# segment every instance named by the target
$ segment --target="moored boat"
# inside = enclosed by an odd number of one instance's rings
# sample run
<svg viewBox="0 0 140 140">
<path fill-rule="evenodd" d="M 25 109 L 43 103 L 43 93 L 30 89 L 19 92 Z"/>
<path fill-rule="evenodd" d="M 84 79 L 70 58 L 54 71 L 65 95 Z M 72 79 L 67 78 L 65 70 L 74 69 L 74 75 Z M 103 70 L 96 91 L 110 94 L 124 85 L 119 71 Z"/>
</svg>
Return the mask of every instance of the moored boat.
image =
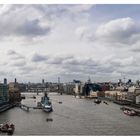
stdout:
<svg viewBox="0 0 140 140">
<path fill-rule="evenodd" d="M 12 135 L 13 134 L 15 129 L 15 125 L 13 124 L 6 123 L 4 124 L 0 124 L 0 131 L 3 133 L 7 133 L 8 135 Z"/>
<path fill-rule="evenodd" d="M 135 116 L 136 114 L 137 113 L 133 110 L 124 110 L 124 112 L 123 110 L 124 114 L 131 116 Z"/>
<path fill-rule="evenodd" d="M 97 99 L 96 100 L 95 98 L 94 103 L 99 104 L 101 103 L 101 100 Z"/>
<path fill-rule="evenodd" d="M 52 105 L 44 105 L 43 107 L 43 111 L 48 112 L 54 111 L 52 109 Z"/>
<path fill-rule="evenodd" d="M 47 97 L 47 93 L 46 92 L 44 96 L 43 96 L 41 100 L 41 104 L 43 111 L 48 112 L 52 112 L 53 110 L 51 100 L 50 102 L 48 95 Z"/>
</svg>

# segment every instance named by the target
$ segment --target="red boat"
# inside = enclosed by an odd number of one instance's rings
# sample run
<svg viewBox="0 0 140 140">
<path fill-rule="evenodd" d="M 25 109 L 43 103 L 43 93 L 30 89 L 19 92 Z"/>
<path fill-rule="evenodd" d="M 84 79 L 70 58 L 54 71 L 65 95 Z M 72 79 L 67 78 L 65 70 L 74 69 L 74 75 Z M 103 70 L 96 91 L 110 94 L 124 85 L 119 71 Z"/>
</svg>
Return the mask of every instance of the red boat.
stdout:
<svg viewBox="0 0 140 140">
<path fill-rule="evenodd" d="M 137 113 L 133 110 L 124 110 L 124 112 L 123 110 L 124 114 L 131 116 L 135 116 L 136 114 Z"/>
</svg>

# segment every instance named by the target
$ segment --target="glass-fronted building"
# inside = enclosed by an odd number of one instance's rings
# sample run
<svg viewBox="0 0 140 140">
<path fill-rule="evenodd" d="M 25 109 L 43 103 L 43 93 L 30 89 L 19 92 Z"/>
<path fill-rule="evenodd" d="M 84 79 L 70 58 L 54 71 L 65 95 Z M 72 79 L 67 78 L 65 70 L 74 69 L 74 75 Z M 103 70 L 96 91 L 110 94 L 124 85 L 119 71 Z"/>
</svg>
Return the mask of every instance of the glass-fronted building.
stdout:
<svg viewBox="0 0 140 140">
<path fill-rule="evenodd" d="M 9 100 L 8 91 L 8 85 L 4 83 L 5 84 L 1 83 L 0 84 L 0 105 L 6 104 Z"/>
</svg>

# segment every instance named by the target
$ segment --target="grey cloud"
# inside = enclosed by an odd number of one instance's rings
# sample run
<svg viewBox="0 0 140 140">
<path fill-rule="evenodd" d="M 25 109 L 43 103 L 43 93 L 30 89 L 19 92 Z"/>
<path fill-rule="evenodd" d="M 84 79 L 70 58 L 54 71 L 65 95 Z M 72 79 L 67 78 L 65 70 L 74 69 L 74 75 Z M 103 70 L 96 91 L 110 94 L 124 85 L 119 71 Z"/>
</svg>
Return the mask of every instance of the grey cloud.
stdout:
<svg viewBox="0 0 140 140">
<path fill-rule="evenodd" d="M 17 54 L 14 50 L 10 50 L 6 53 L 9 55 L 16 55 Z"/>
<path fill-rule="evenodd" d="M 124 75 L 128 75 L 133 76 L 131 75 L 135 76 L 133 75 L 138 76 L 140 73 L 140 68 L 137 66 L 128 66 L 126 67 L 121 67 L 117 69 L 117 71 L 124 74 Z"/>
<path fill-rule="evenodd" d="M 33 67 L 29 66 L 24 66 L 26 67 L 21 68 L 26 71 L 30 71 L 34 69 Z"/>
<path fill-rule="evenodd" d="M 106 77 L 113 76 L 114 74 L 114 78 L 116 76 L 115 73 L 117 73 L 117 75 L 121 75 L 121 73 L 123 73 L 129 75 L 135 75 L 139 74 L 139 68 L 135 58 L 131 57 L 126 57 L 122 58 L 117 56 L 113 56 L 105 58 L 99 59 L 94 59 L 91 57 L 85 57 L 87 58 L 81 57 L 77 57 L 66 55 L 68 56 L 55 56 L 45 55 L 37 53 L 36 53 L 32 56 L 31 61 L 32 62 L 41 62 L 41 64 L 44 63 L 43 65 L 44 67 L 42 68 L 40 64 L 40 71 L 44 72 L 46 66 L 47 67 L 48 66 L 55 69 L 59 66 L 59 75 L 61 75 L 61 74 L 66 77 L 68 77 L 71 75 L 75 76 L 76 77 L 80 76 L 84 77 L 88 77 L 89 75 L 96 76 Z M 14 63 L 13 62 L 14 66 L 19 67 L 21 73 L 29 73 L 32 71 L 38 70 L 38 67 L 35 68 L 35 66 L 31 64 L 30 67 L 28 66 L 23 62 L 19 62 L 18 61 Z M 16 53 L 12 53 L 10 54 L 14 54 Z"/>
<path fill-rule="evenodd" d="M 140 32 L 140 24 L 133 19 L 129 17 L 125 17 L 127 18 L 121 18 L 112 20 L 98 26 L 97 25 L 97 29 L 95 29 L 92 27 L 79 27 L 76 32 L 81 38 L 86 39 L 89 41 L 96 42 L 101 42 L 105 43 L 105 42 L 109 43 L 113 45 L 112 43 L 132 44 L 137 42 L 139 40 Z"/>
<path fill-rule="evenodd" d="M 115 68 L 111 66 L 99 65 L 101 64 L 95 65 L 88 65 L 84 64 L 86 65 L 80 65 L 70 66 L 66 65 L 65 67 L 68 71 L 75 72 L 81 72 L 79 73 L 90 75 L 88 74 L 92 75 L 91 74 L 93 75 L 99 73 L 112 73 L 115 69 Z"/>
<path fill-rule="evenodd" d="M 94 66 L 99 65 L 96 63 L 99 63 L 90 58 L 79 58 L 72 56 L 58 56 L 52 57 L 54 56 L 49 56 L 47 62 L 49 64 L 54 64 L 58 65 L 56 64 L 65 65 L 83 65 Z"/>
<path fill-rule="evenodd" d="M 25 59 L 25 58 L 22 54 L 18 53 L 17 52 L 13 50 L 9 50 L 7 53 L 8 56 L 10 56 L 10 59 L 14 60 Z"/>
<path fill-rule="evenodd" d="M 59 56 L 61 55 L 57 56 L 48 56 L 48 57 L 47 63 L 49 64 L 53 64 L 57 65 L 65 63 L 65 61 L 72 59 L 73 59 L 73 56 L 69 55 L 65 56 Z"/>
<path fill-rule="evenodd" d="M 72 56 L 74 57 L 70 56 L 72 57 L 58 57 L 52 58 L 50 57 L 47 62 L 47 63 L 52 64 L 56 64 L 60 66 L 58 67 L 60 67 L 66 71 L 66 73 L 77 73 L 77 74 L 79 73 L 88 75 L 89 73 L 92 74 L 99 73 L 97 72 L 109 73 L 113 72 L 115 69 L 111 64 L 107 65 L 107 64 L 105 65 L 101 64 L 99 60 L 93 60 L 95 59 L 88 57 L 90 58 L 80 58 L 79 56 L 79 58 Z"/>
<path fill-rule="evenodd" d="M 22 54 L 21 54 L 13 50 L 8 50 L 7 53 L 8 57 L 9 55 L 9 60 L 7 66 L 10 66 L 12 68 L 21 68 L 25 66 L 27 62 L 26 61 L 25 55 L 24 57 Z"/>
<path fill-rule="evenodd" d="M 20 72 L 24 74 L 29 73 L 35 73 L 38 75 L 43 74 L 45 71 L 47 75 L 63 74 L 67 77 L 73 76 L 78 78 L 79 77 L 85 77 L 88 75 L 95 75 L 108 76 L 123 73 L 136 75 L 139 74 L 138 58 L 133 57 L 134 53 L 139 51 L 139 43 L 138 43 L 140 36 L 140 26 L 138 22 L 131 18 L 124 18 L 112 20 L 105 23 L 100 24 L 96 25 L 92 21 L 85 22 L 81 22 L 81 19 L 84 19 L 84 14 L 89 11 L 92 6 L 81 6 L 51 5 L 22 5 L 11 6 L 10 10 L 4 11 L 0 16 L 1 20 L 0 21 L 0 37 L 7 37 L 11 36 L 11 38 L 17 37 L 26 37 L 30 42 L 31 38 L 38 37 L 39 39 L 39 44 L 31 44 L 36 47 L 37 53 L 31 56 L 25 56 L 21 53 L 16 52 L 20 49 L 18 47 L 16 51 L 13 50 L 10 51 L 6 54 L 10 57 L 9 65 L 4 67 L 13 66 L 8 69 L 15 69 L 17 73 Z M 65 43 L 72 48 L 69 52 L 66 47 L 63 51 L 67 56 L 52 56 L 57 53 L 54 49 L 54 53 L 51 55 L 40 54 L 42 51 L 41 45 L 44 50 L 46 45 L 51 46 L 55 46 L 59 42 L 58 46 L 60 49 L 64 48 Z M 73 34 L 68 30 L 72 29 L 69 27 L 63 40 L 60 39 L 62 26 L 65 22 L 73 28 L 79 27 L 79 25 L 86 27 L 79 28 L 76 33 L 81 36 L 81 40 L 74 37 L 71 39 L 75 38 L 73 42 L 66 42 L 68 37 Z M 55 27 L 57 28 L 52 36 L 46 41 L 46 37 L 41 38 L 42 42 L 40 40 L 40 36 L 45 36 L 50 34 Z M 11 46 L 18 44 L 20 47 L 20 42 L 11 42 Z M 68 56 L 66 53 L 73 53 L 74 51 L 75 56 Z M 86 55 L 87 51 L 90 55 L 85 58 L 80 54 Z M 116 55 L 107 59 L 105 57 L 111 55 L 109 54 Z M 78 22 L 75 22 L 72 17 L 76 17 Z M 86 42 L 83 43 L 83 38 L 87 38 Z M 55 47 L 50 49 L 46 48 L 51 52 Z M 27 48 L 25 49 L 29 49 L 29 52 L 32 52 L 31 48 Z M 111 50 L 108 46 L 112 46 Z M 118 45 L 120 49 L 116 49 Z M 27 43 L 27 47 L 29 46 L 28 41 Z M 127 47 L 132 48 L 134 49 L 128 49 Z M 72 18 L 72 22 L 69 22 Z M 134 51 L 132 53 L 128 51 Z M 88 49 L 84 52 L 82 51 Z M 137 43 L 137 45 L 133 45 Z M 81 50 L 77 49 L 81 48 Z"/>
<path fill-rule="evenodd" d="M 57 65 L 62 64 L 62 63 L 64 60 L 64 58 L 58 58 L 60 57 L 56 58 L 52 58 L 48 59 L 47 63 L 50 64 L 56 64 Z"/>
<path fill-rule="evenodd" d="M 121 73 L 124 73 L 130 75 L 135 75 L 139 74 L 139 67 L 135 61 L 136 60 L 131 57 L 121 59 L 117 58 L 114 57 L 113 60 L 111 56 L 110 60 L 106 59 L 106 62 L 105 60 L 103 64 L 102 62 L 102 58 L 99 62 L 99 60 L 95 61 L 89 61 L 93 59 L 87 59 L 87 63 L 85 60 L 81 61 L 81 64 L 76 62 L 73 63 L 74 59 L 71 64 L 67 63 L 63 63 L 63 66 L 61 66 L 65 69 L 66 73 L 65 71 L 66 74 L 71 73 L 73 73 L 79 75 L 86 75 L 99 76 L 99 75 L 104 77 L 105 76 L 109 76 L 107 77 L 114 76 L 114 77 L 117 76 L 113 74 L 117 73 L 117 75 L 121 75 Z"/>
<path fill-rule="evenodd" d="M 51 28 L 49 27 L 41 27 L 39 24 L 40 21 L 38 20 L 26 20 L 22 23 L 16 23 L 14 24 L 13 22 L 13 25 L 9 25 L 7 24 L 11 21 L 6 21 L 6 23 L 3 23 L 3 26 L 0 20 L 0 26 L 3 28 L 0 28 L 0 34 L 1 38 L 3 36 L 7 36 L 7 37 L 11 35 L 17 36 L 17 37 L 21 36 L 29 38 L 27 37 L 34 37 L 38 36 L 47 35 L 49 32 L 50 34 Z M 8 26 L 10 27 L 7 27 Z"/>
<path fill-rule="evenodd" d="M 130 51 L 132 51 L 134 53 L 139 53 L 140 51 L 140 41 L 137 41 L 135 44 L 134 43 L 130 49 Z M 139 35 L 139 37 L 140 37 L 140 36 Z"/>
<path fill-rule="evenodd" d="M 140 53 L 140 48 L 134 48 L 132 49 L 131 50 L 135 53 Z"/>
<path fill-rule="evenodd" d="M 19 69 L 20 73 L 24 73 L 25 74 L 26 73 L 31 74 L 29 73 L 33 73 L 34 69 L 35 70 L 37 69 L 33 66 L 30 66 L 26 65 L 22 67 L 19 67 Z"/>
<path fill-rule="evenodd" d="M 7 75 L 7 73 L 3 71 L 0 71 L 0 75 L 4 75 L 2 76 Z"/>
<path fill-rule="evenodd" d="M 140 28 L 139 30 L 140 25 L 138 25 L 132 18 L 126 17 L 128 18 L 123 18 L 117 19 L 110 21 L 109 22 L 98 27 L 97 32 L 96 30 L 96 35 L 99 40 L 99 38 L 101 39 L 110 41 L 115 42 L 113 41 L 117 42 L 118 41 L 124 43 L 130 43 L 134 41 L 131 38 L 133 35 L 138 34 L 140 33 Z"/>
<path fill-rule="evenodd" d="M 43 65 L 48 64 L 52 66 L 50 67 L 54 67 L 58 65 L 59 65 L 59 69 L 60 68 L 67 71 L 68 73 L 68 71 L 72 73 L 82 73 L 86 74 L 91 73 L 96 73 L 96 70 L 99 65 L 99 63 L 97 59 L 96 61 L 91 58 L 80 58 L 79 56 L 79 58 L 72 56 L 54 56 L 56 57 L 52 56 L 47 56 L 40 54 L 34 54 L 31 60 L 33 61 L 31 62 L 42 62 L 45 64 Z"/>
<path fill-rule="evenodd" d="M 0 36 L 3 37 L 7 37 L 14 36 L 18 37 L 33 38 L 37 36 L 41 36 L 48 35 L 49 32 L 50 34 L 51 29 L 51 25 L 43 26 L 41 24 L 42 20 L 41 16 L 43 17 L 43 15 L 40 15 L 38 14 L 37 10 L 33 9 L 31 5 L 26 6 L 24 5 L 12 5 L 6 13 L 1 13 L 0 18 L 3 20 L 0 20 Z"/>
<path fill-rule="evenodd" d="M 40 54 L 35 53 L 32 57 L 31 60 L 33 62 L 38 62 L 45 61 L 49 58 L 48 57 Z"/>
<path fill-rule="evenodd" d="M 98 72 L 103 73 L 111 74 L 111 73 L 115 71 L 116 67 L 112 66 L 114 65 L 108 66 L 104 66 L 106 65 L 102 66 L 98 66 L 96 69 L 97 74 Z"/>
<path fill-rule="evenodd" d="M 111 60 L 110 59 L 110 63 L 116 66 L 126 66 L 137 65 L 137 62 L 135 58 L 131 56 L 130 57 L 124 58 L 115 58 Z"/>
<path fill-rule="evenodd" d="M 33 20 L 28 20 L 24 21 L 24 22 L 21 26 L 17 27 L 17 30 L 16 28 L 15 33 L 19 34 L 18 35 L 28 36 L 35 37 L 33 36 L 38 36 L 47 35 L 51 30 L 51 28 L 50 27 L 46 28 L 48 27 L 41 27 L 39 24 L 40 21 L 37 19 Z"/>
<path fill-rule="evenodd" d="M 89 58 L 76 58 L 72 57 L 74 58 L 66 59 L 62 62 L 65 64 L 76 65 L 80 65 L 93 66 L 97 66 L 98 65 L 98 61 L 96 60 L 95 62 L 93 59 Z"/>
<path fill-rule="evenodd" d="M 77 16 L 84 16 L 83 12 L 84 13 L 88 11 L 92 8 L 93 5 L 46 5 L 42 4 L 44 5 L 8 5 L 3 8 L 4 9 L 0 14 L 0 18 L 3 20 L 0 20 L 0 36 L 2 37 L 6 37 L 13 36 L 20 37 L 33 38 L 39 36 L 43 36 L 47 35 L 51 32 L 52 28 L 52 26 L 55 22 L 60 20 L 60 18 L 65 18 L 69 19 L 69 17 L 77 19 Z M 43 27 L 42 25 L 43 22 Z"/>
<path fill-rule="evenodd" d="M 80 15 L 82 14 L 83 16 L 83 13 L 87 12 L 95 5 L 89 4 L 84 4 L 78 5 L 80 4 L 64 5 L 58 5 L 54 4 L 56 5 L 34 5 L 34 8 L 37 9 L 43 13 L 44 13 L 51 18 L 53 17 L 54 19 L 54 17 L 57 18 L 61 17 L 61 18 L 65 16 L 66 17 L 71 16 L 76 17 L 74 16 Z"/>
<path fill-rule="evenodd" d="M 72 58 L 74 59 L 66 60 L 65 60 L 63 64 L 63 68 L 67 70 L 66 71 L 75 73 L 79 73 L 87 75 L 89 74 L 93 74 L 97 73 L 98 70 L 99 72 L 99 67 L 100 65 L 98 61 L 96 59 L 96 61 L 91 58 L 87 58 L 83 59 L 82 57 L 82 59 L 78 58 Z"/>
<path fill-rule="evenodd" d="M 76 65 L 82 65 L 84 62 L 76 60 L 77 59 L 73 58 L 71 59 L 65 59 L 63 63 L 65 64 Z"/>
<path fill-rule="evenodd" d="M 22 67 L 26 65 L 26 62 L 22 60 L 23 61 L 17 61 L 10 65 L 18 67 Z"/>
</svg>

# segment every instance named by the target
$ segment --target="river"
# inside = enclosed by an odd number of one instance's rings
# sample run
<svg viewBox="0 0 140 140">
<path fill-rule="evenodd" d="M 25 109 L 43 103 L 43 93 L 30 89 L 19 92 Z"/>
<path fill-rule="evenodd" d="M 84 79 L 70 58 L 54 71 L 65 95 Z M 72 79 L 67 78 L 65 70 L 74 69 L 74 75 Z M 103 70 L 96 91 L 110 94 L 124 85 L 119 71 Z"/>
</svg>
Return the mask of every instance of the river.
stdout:
<svg viewBox="0 0 140 140">
<path fill-rule="evenodd" d="M 95 105 L 92 100 L 74 98 L 73 96 L 67 95 L 59 95 L 50 93 L 49 96 L 52 101 L 54 111 L 50 113 L 47 113 L 39 109 L 35 110 L 31 109 L 27 112 L 17 107 L 11 109 L 7 111 L 0 114 L 0 123 L 8 121 L 14 123 L 16 128 L 14 134 L 15 135 L 25 136 L 26 135 L 53 135 L 51 136 L 58 135 L 90 135 L 94 136 L 109 135 L 116 135 L 114 136 L 121 135 L 140 135 L 140 118 L 136 116 L 132 117 L 126 115 L 120 110 L 120 106 L 111 102 L 107 105 L 102 103 L 98 105 Z M 34 93 L 30 94 L 25 92 L 26 99 L 22 101 L 22 103 L 31 106 L 36 106 L 38 101 L 40 101 L 42 94 L 39 94 L 36 99 L 29 98 L 36 94 Z M 46 122 L 46 118 L 51 118 L 54 120 Z M 62 104 L 57 103 L 62 100 Z"/>
</svg>

